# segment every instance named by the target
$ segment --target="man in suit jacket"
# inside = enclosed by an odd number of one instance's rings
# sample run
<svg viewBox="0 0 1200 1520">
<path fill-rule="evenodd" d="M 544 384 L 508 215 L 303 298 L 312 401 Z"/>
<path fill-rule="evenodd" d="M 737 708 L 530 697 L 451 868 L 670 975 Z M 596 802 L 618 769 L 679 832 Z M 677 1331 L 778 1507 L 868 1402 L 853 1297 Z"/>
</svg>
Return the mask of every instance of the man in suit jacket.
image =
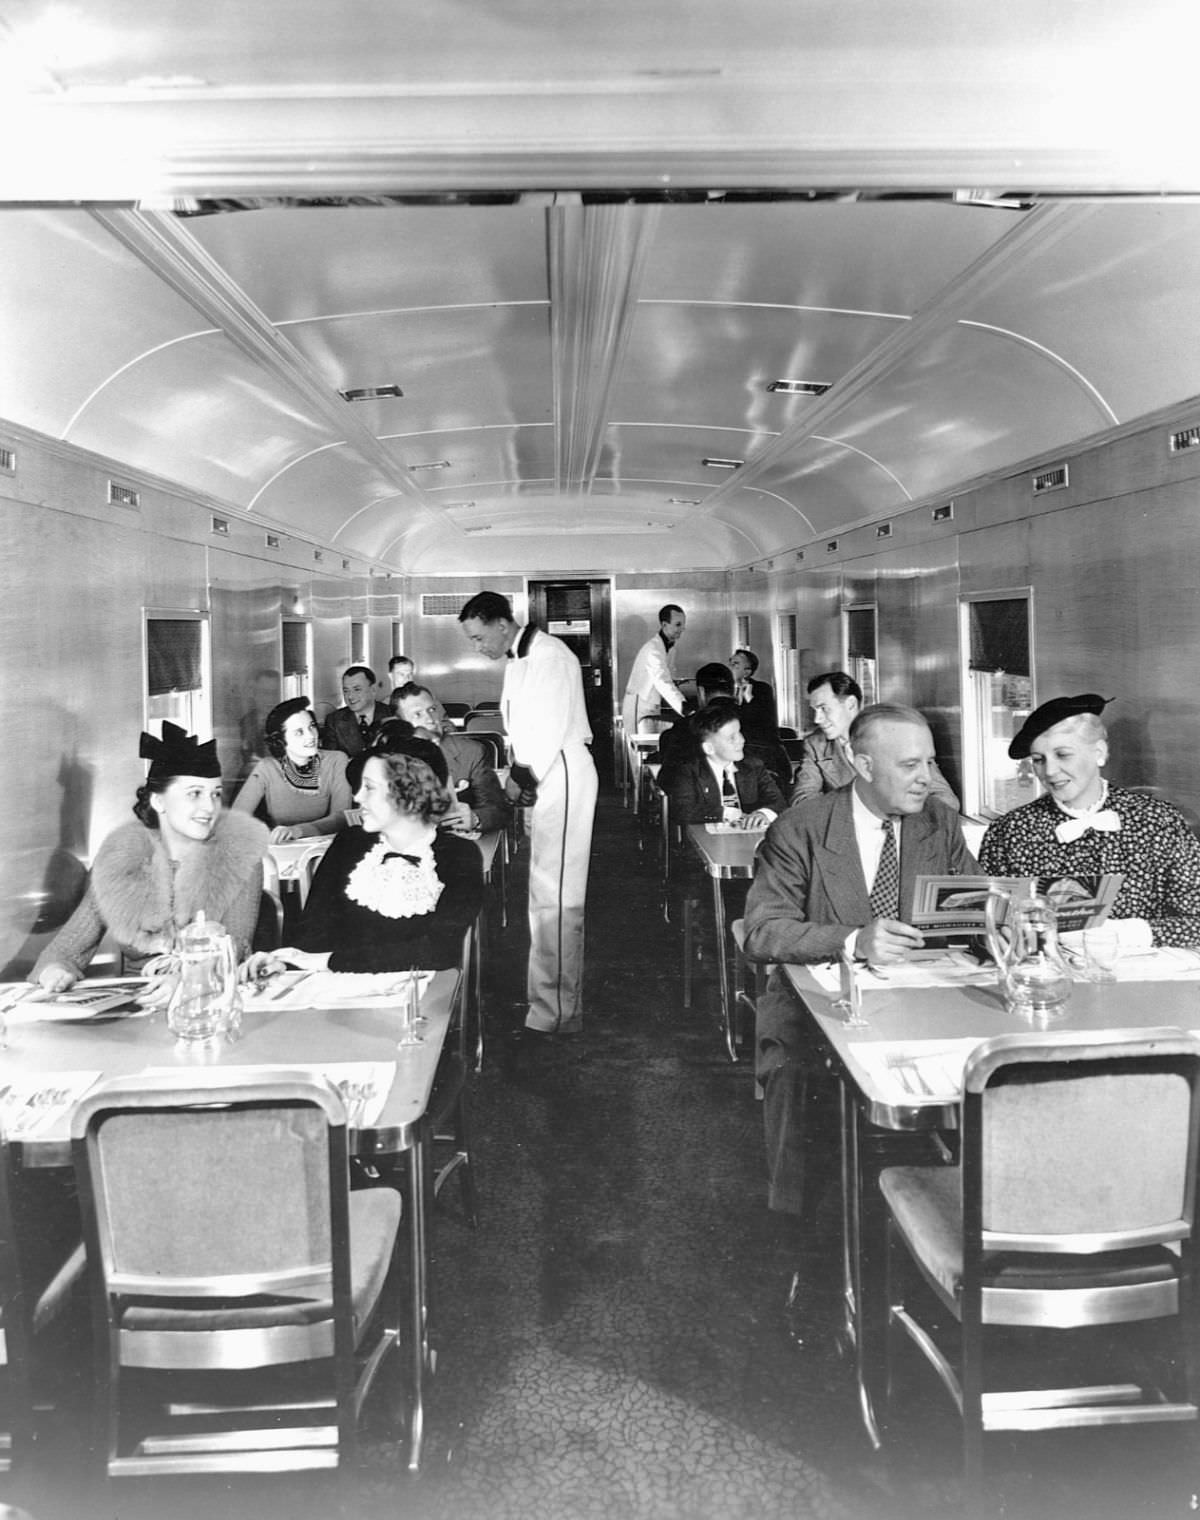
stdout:
<svg viewBox="0 0 1200 1520">
<path fill-rule="evenodd" d="M 745 743 L 737 707 L 726 698 L 710 702 L 692 718 L 692 728 L 698 751 L 665 765 L 659 781 L 669 800 L 672 823 L 734 821 L 748 827 L 769 823 L 785 809 L 784 798 L 772 776 L 760 760 L 745 755 Z"/>
<path fill-rule="evenodd" d="M 774 692 L 769 684 L 753 679 L 759 664 L 758 658 L 750 649 L 737 649 L 728 663 L 734 679 L 734 698 L 738 705 L 743 730 L 748 740 L 777 743 L 779 739 L 777 712 Z"/>
<path fill-rule="evenodd" d="M 447 727 L 437 699 L 429 688 L 410 682 L 392 692 L 389 702 L 393 711 L 412 725 L 422 737 L 427 736 L 440 747 L 447 763 L 450 789 L 454 792 L 458 806 L 444 821 L 446 826 L 470 832 L 490 833 L 506 827 L 510 816 L 510 805 L 484 745 Z"/>
<path fill-rule="evenodd" d="M 930 797 L 933 740 L 924 718 L 913 709 L 882 704 L 862 709 L 849 732 L 855 775 L 854 784 L 792 807 L 773 824 L 759 852 L 745 913 L 746 953 L 754 960 L 773 963 L 811 963 L 837 959 L 843 952 L 879 967 L 904 961 L 923 942 L 919 931 L 904 921 L 918 874 L 970 874 L 978 869 L 964 842 L 956 813 Z M 814 1072 L 811 1025 L 776 964 L 757 1007 L 756 1072 L 764 1091 L 770 1208 L 798 1215 L 802 1206 L 804 1122 L 809 1077 Z"/>
<path fill-rule="evenodd" d="M 855 779 L 856 772 L 850 753 L 848 737 L 852 723 L 861 709 L 863 693 L 857 682 L 843 671 L 833 671 L 813 677 L 806 686 L 816 728 L 804 738 L 803 755 L 793 783 L 790 798 L 792 805 L 811 797 L 847 786 Z M 957 812 L 958 800 L 934 761 L 930 768 L 930 794 Z"/>
<path fill-rule="evenodd" d="M 325 749 L 339 749 L 352 757 L 370 750 L 378 736 L 384 721 L 390 715 L 387 707 L 376 700 L 377 681 L 374 673 L 368 666 L 352 665 L 343 673 L 341 685 L 345 706 L 332 712 L 324 723 L 321 733 L 321 747 Z"/>
</svg>

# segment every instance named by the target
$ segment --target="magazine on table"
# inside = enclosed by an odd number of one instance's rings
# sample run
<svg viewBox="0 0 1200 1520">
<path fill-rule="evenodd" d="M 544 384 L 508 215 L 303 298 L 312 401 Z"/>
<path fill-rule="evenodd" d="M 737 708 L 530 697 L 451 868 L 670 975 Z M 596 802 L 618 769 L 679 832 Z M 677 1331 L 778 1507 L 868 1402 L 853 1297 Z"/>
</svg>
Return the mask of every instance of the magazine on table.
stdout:
<svg viewBox="0 0 1200 1520">
<path fill-rule="evenodd" d="M 1051 877 L 918 876 L 915 880 L 911 913 L 908 922 L 928 936 L 967 936 L 985 933 L 988 895 L 998 890 L 1018 901 L 1035 893 L 1046 897 L 1055 907 L 1059 932 L 1081 930 L 1104 921 L 1123 882 L 1122 872 L 1096 875 Z M 1001 899 L 997 923 L 1004 924 L 1008 903 Z"/>
</svg>

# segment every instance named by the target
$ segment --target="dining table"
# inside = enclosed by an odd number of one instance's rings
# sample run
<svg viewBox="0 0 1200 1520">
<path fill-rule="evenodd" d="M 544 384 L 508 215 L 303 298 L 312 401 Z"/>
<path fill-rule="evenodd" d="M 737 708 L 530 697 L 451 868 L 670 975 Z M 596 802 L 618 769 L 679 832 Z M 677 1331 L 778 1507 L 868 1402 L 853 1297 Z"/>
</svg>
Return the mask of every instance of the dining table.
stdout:
<svg viewBox="0 0 1200 1520">
<path fill-rule="evenodd" d="M 964 1067 L 974 1048 L 1002 1035 L 1042 1035 L 1051 1040 L 1066 1031 L 1101 1033 L 1121 1030 L 1169 1028 L 1200 1032 L 1200 953 L 1165 949 L 1127 960 L 1115 981 L 1093 981 L 1077 967 L 1067 1003 L 1053 1016 L 1031 1017 L 1008 1008 L 994 968 L 966 951 L 953 949 L 906 964 L 856 972 L 861 1010 L 856 1016 L 848 1008 L 840 965 L 785 965 L 781 971 L 811 1022 L 815 1051 L 839 1086 L 841 1134 L 843 1330 L 854 1357 L 860 1410 L 870 1440 L 880 1445 L 879 1408 L 886 1362 L 883 1352 L 888 1313 L 885 1282 L 886 1212 L 877 1178 L 887 1166 L 909 1164 L 953 1164 L 952 1138 L 959 1125 Z"/>
<path fill-rule="evenodd" d="M 731 982 L 726 886 L 729 881 L 753 879 L 757 850 L 766 832 L 765 828 L 743 829 L 730 824 L 695 823 L 686 825 L 686 833 L 711 885 L 718 972 L 722 1033 L 731 1062 L 739 1061 L 735 1013 L 736 1004 Z M 689 979 L 691 958 L 689 929 L 685 934 L 685 1007 L 690 999 Z"/>
<path fill-rule="evenodd" d="M 78 1018 L 59 1017 L 53 1005 L 15 1003 L 7 1011 L 7 1041 L 0 1080 L 0 1119 L 23 1167 L 69 1166 L 71 1114 L 81 1097 L 101 1080 L 143 1074 L 151 1083 L 156 1076 L 191 1070 L 242 1070 L 249 1067 L 323 1074 L 337 1086 L 342 1076 L 372 1074 L 379 1084 L 369 1104 L 347 1098 L 350 1152 L 365 1161 L 405 1158 L 410 1191 L 408 1300 L 397 1287 L 396 1330 L 407 1320 L 409 1405 L 408 1468 L 419 1469 L 423 1436 L 425 1384 L 432 1365 L 429 1335 L 428 1238 L 430 1200 L 427 1196 L 424 1119 L 458 990 L 459 969 L 422 973 L 419 1043 L 398 1043 L 398 1012 L 409 973 L 397 973 L 388 987 L 353 976 L 339 983 L 337 973 L 317 973 L 314 995 L 324 1000 L 309 1007 L 304 975 L 289 972 L 244 996 L 238 1036 L 203 1044 L 174 1039 L 162 1010 L 125 1012 L 119 1009 Z M 10 1002 L 18 988 L 0 986 L 0 1007 Z"/>
</svg>

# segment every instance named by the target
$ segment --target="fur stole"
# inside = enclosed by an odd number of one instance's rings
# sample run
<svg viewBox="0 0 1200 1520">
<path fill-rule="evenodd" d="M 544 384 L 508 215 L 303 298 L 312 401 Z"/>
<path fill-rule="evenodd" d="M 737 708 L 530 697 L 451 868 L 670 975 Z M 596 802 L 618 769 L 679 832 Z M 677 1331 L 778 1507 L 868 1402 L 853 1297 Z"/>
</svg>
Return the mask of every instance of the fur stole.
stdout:
<svg viewBox="0 0 1200 1520">
<path fill-rule="evenodd" d="M 229 909 L 242 895 L 267 850 L 269 830 L 250 815 L 224 809 L 209 839 L 190 848 L 177 868 L 173 866 L 157 832 L 136 821 L 120 826 L 107 837 L 97 853 L 92 872 L 92 890 L 106 926 L 120 944 L 141 955 L 156 954 L 173 945 L 176 927 L 187 923 L 202 909 L 208 918 L 224 922 Z"/>
</svg>

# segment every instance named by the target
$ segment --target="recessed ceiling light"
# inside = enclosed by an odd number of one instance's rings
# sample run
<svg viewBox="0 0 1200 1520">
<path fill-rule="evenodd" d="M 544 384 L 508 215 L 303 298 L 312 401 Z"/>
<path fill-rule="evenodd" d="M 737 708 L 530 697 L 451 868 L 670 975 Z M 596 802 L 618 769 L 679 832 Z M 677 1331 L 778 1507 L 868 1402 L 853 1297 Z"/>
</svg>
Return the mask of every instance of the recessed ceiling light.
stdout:
<svg viewBox="0 0 1200 1520">
<path fill-rule="evenodd" d="M 702 461 L 702 465 L 709 468 L 734 470 L 740 467 L 745 462 L 739 459 L 715 457 L 704 457 Z"/>
<path fill-rule="evenodd" d="M 771 382 L 765 387 L 768 392 L 792 395 L 820 396 L 830 389 L 830 383 L 778 379 Z"/>
<path fill-rule="evenodd" d="M 348 402 L 353 402 L 389 398 L 398 398 L 403 396 L 403 392 L 399 384 L 386 384 L 384 385 L 343 389 L 338 393 Z"/>
<path fill-rule="evenodd" d="M 671 497 L 667 499 L 667 504 L 674 505 L 686 505 L 690 506 L 700 504 L 700 499 L 682 498 Z"/>
<path fill-rule="evenodd" d="M 438 461 L 410 464 L 408 467 L 410 471 L 450 468 L 450 461 L 444 460 Z"/>
</svg>

